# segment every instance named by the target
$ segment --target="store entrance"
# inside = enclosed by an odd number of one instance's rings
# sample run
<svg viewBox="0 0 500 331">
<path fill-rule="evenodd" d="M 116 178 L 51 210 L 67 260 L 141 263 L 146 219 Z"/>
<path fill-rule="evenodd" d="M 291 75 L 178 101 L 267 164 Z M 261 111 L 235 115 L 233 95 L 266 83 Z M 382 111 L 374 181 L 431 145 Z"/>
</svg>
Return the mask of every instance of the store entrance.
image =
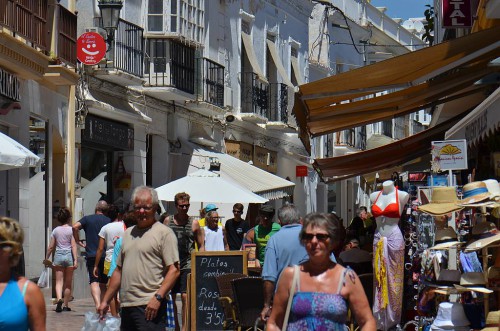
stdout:
<svg viewBox="0 0 500 331">
<path fill-rule="evenodd" d="M 112 159 L 113 153 L 110 151 L 102 150 L 86 146 L 82 146 L 81 153 L 81 180 L 80 178 L 81 191 L 80 196 L 83 200 L 83 211 L 84 215 L 94 214 L 96 204 L 100 200 L 105 200 L 109 203 L 113 201 L 112 178 Z"/>
</svg>

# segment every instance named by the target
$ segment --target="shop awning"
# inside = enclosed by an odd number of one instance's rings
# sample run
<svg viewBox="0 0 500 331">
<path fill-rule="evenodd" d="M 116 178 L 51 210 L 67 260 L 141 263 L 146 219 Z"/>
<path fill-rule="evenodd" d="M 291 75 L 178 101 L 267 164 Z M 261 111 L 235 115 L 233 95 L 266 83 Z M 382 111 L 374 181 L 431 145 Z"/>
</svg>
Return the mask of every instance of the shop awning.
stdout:
<svg viewBox="0 0 500 331">
<path fill-rule="evenodd" d="M 466 139 L 469 144 L 474 144 L 481 138 L 486 136 L 500 127 L 500 86 L 487 98 L 481 103 L 471 112 L 445 133 L 445 139 Z"/>
<path fill-rule="evenodd" d="M 252 37 L 247 33 L 243 32 L 241 32 L 242 40 L 245 50 L 247 56 L 251 66 L 254 73 L 257 74 L 257 78 L 263 82 L 268 83 L 268 82 L 259 65 L 258 62 L 253 45 Z"/>
<path fill-rule="evenodd" d="M 314 163 L 315 168 L 320 171 L 322 178 L 328 181 L 335 181 L 394 167 L 404 164 L 430 152 L 431 145 L 431 141 L 438 140 L 442 140 L 444 134 L 453 124 L 457 122 L 458 118 L 454 118 L 436 126 L 409 137 L 384 146 L 360 152 L 337 157 L 321 159 L 316 159 Z"/>
<path fill-rule="evenodd" d="M 306 144 L 305 134 L 318 135 L 366 124 L 397 116 L 448 101 L 449 96 L 470 85 L 480 77 L 494 70 L 487 66 L 488 62 L 500 55 L 500 26 L 446 42 L 357 69 L 300 86 L 294 107 L 294 111 L 300 130 L 302 141 Z M 406 88 L 383 96 L 347 103 L 354 99 L 366 96 L 380 91 L 407 87 Z M 447 87 L 454 84 L 453 88 Z"/>
<path fill-rule="evenodd" d="M 295 184 L 287 180 L 256 167 L 227 154 L 206 149 L 193 144 L 187 143 L 193 147 L 190 165 L 195 168 L 204 168 L 208 169 L 210 165 L 210 158 L 217 158 L 220 163 L 220 171 L 215 171 L 224 179 L 232 181 L 256 194 L 261 196 L 269 200 L 279 199 L 293 195 Z"/>
<path fill-rule="evenodd" d="M 267 46 L 273 61 L 275 64 L 278 71 L 283 80 L 283 83 L 289 86 L 289 87 L 293 87 L 293 84 L 292 84 L 279 56 L 276 48 L 276 44 L 271 40 L 268 39 L 266 40 Z"/>
</svg>

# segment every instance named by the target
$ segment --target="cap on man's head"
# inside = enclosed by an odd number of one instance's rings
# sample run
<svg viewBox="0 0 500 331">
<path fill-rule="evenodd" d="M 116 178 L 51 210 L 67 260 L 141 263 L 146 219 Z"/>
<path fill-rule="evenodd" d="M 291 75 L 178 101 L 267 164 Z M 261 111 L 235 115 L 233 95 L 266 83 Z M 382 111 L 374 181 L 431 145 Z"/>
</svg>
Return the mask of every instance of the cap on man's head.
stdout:
<svg viewBox="0 0 500 331">
<path fill-rule="evenodd" d="M 206 213 L 217 210 L 219 209 L 215 206 L 217 205 L 212 204 L 208 204 L 207 206 L 206 204 L 205 211 Z"/>
<path fill-rule="evenodd" d="M 262 205 L 259 210 L 262 213 L 266 214 L 270 214 L 274 215 L 275 211 L 274 207 L 273 207 L 270 205 Z"/>
</svg>

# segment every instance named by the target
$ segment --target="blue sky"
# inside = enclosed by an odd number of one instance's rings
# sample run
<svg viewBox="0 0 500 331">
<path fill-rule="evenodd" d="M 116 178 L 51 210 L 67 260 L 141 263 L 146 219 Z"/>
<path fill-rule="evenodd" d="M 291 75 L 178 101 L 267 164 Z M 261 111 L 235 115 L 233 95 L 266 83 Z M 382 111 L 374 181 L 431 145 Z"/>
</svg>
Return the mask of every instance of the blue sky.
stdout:
<svg viewBox="0 0 500 331">
<path fill-rule="evenodd" d="M 401 18 L 404 20 L 415 17 L 424 17 L 424 11 L 427 9 L 426 4 L 432 4 L 433 0 L 371 0 L 371 4 L 377 7 L 387 7 L 386 14 L 393 18 Z"/>
</svg>

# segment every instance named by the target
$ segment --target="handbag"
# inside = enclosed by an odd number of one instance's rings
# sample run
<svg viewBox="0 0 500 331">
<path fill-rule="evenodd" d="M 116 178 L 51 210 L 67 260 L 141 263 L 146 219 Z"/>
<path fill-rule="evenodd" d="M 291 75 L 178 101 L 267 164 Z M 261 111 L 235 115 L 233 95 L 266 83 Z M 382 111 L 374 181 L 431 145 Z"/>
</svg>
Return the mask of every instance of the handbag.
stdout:
<svg viewBox="0 0 500 331">
<path fill-rule="evenodd" d="M 37 284 L 40 288 L 44 288 L 48 287 L 49 279 L 49 272 L 48 267 L 44 267 L 42 271 L 37 283 Z"/>
<path fill-rule="evenodd" d="M 292 283 L 290 291 L 286 310 L 282 329 L 284 331 L 286 331 L 290 312 L 294 294 L 295 294 L 296 288 L 298 284 L 300 269 L 299 271 L 299 266 L 295 265 L 294 268 Z"/>
</svg>

